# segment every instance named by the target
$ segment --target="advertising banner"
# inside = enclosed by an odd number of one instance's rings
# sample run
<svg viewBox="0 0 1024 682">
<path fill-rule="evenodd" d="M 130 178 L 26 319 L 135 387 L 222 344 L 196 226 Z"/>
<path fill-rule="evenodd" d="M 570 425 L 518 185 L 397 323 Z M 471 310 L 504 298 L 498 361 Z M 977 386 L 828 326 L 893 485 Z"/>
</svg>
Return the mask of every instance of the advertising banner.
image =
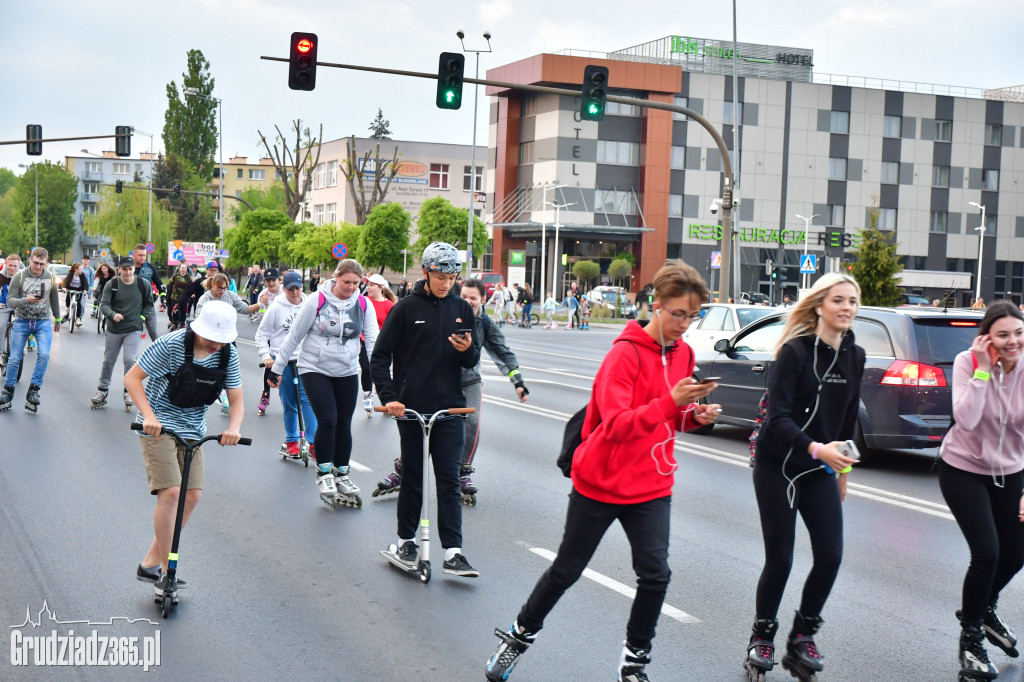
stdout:
<svg viewBox="0 0 1024 682">
<path fill-rule="evenodd" d="M 191 242 L 174 240 L 168 242 L 168 254 L 167 265 L 174 266 L 179 264 L 183 260 L 188 264 L 203 265 L 210 260 L 215 258 L 218 252 L 216 243 Z"/>
</svg>

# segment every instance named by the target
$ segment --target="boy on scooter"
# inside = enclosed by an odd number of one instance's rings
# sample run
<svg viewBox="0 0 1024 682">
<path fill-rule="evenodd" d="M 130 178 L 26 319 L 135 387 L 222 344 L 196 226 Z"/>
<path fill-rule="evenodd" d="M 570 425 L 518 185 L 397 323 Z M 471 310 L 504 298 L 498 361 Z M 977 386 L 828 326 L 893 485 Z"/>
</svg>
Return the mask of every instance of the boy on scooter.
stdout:
<svg viewBox="0 0 1024 682">
<path fill-rule="evenodd" d="M 474 315 L 469 302 L 450 294 L 462 264 L 458 251 L 448 243 L 434 242 L 425 249 L 422 256 L 424 279 L 417 282 L 412 294 L 402 299 L 392 308 L 376 341 L 371 360 L 371 376 L 388 415 L 401 418 L 408 407 L 424 415 L 468 404 L 462 389 L 462 369 L 474 369 L 480 357 L 480 341 L 474 333 Z M 445 553 L 443 573 L 465 577 L 480 576 L 462 554 L 460 471 L 466 429 L 460 416 L 436 420 L 430 435 L 430 452 L 436 484 L 439 534 Z M 398 560 L 411 567 L 416 564 L 419 549 L 415 541 L 422 499 L 423 454 L 423 434 L 417 421 L 399 421 L 403 479 L 397 507 Z"/>
</svg>

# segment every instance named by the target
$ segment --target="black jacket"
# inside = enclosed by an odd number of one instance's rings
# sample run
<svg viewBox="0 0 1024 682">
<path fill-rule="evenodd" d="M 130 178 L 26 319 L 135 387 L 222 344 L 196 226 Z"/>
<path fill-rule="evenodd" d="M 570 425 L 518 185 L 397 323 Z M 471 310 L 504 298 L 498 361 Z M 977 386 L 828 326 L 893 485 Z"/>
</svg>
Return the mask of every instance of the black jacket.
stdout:
<svg viewBox="0 0 1024 682">
<path fill-rule="evenodd" d="M 474 329 L 474 317 L 469 303 L 451 293 L 441 300 L 425 290 L 425 279 L 416 283 L 412 294 L 398 301 L 388 315 L 376 341 L 370 363 L 372 378 L 382 404 L 397 401 L 420 413 L 432 413 L 441 409 L 467 406 L 462 387 L 462 370 L 474 368 L 480 360 L 480 338 L 478 332 L 473 331 L 473 343 L 464 353 L 457 352 L 447 337 L 462 328 Z"/>
<path fill-rule="evenodd" d="M 205 275 L 187 286 L 181 296 L 177 299 L 176 304 L 180 311 L 184 312 L 194 308 L 197 301 L 206 291 L 204 284 L 206 279 Z"/>
<path fill-rule="evenodd" d="M 849 332 L 843 337 L 837 357 L 833 348 L 813 334 L 792 338 L 780 350 L 768 382 L 768 416 L 758 435 L 755 466 L 783 473 L 791 479 L 798 473 L 821 467 L 821 463 L 812 459 L 807 450 L 813 441 L 824 443 L 852 439 L 857 419 L 865 357 L 864 349 L 856 345 L 853 333 Z M 813 412 L 820 384 L 818 377 L 822 377 L 817 412 Z M 783 472 L 783 463 L 791 447 L 792 452 Z M 801 429 L 813 413 L 813 418 L 805 429 Z M 835 365 L 828 371 L 835 358 Z"/>
</svg>

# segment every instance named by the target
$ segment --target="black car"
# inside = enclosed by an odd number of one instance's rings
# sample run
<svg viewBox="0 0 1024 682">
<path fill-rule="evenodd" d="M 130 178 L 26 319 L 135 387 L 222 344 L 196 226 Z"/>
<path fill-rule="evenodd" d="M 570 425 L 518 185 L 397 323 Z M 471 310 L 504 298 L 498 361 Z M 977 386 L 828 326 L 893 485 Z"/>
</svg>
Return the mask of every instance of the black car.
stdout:
<svg viewBox="0 0 1024 682">
<path fill-rule="evenodd" d="M 866 359 L 855 438 L 863 462 L 870 457 L 872 448 L 896 448 L 919 449 L 937 446 L 950 425 L 952 378 L 950 374 L 955 356 L 970 347 L 984 312 L 959 309 L 861 307 L 853 324 L 856 343 L 865 349 Z M 757 416 L 757 408 L 774 361 L 777 343 L 785 322 L 785 312 L 757 320 L 729 339 L 720 339 L 711 351 L 697 352 L 694 377 L 720 377 L 717 389 L 705 400 L 723 405 L 718 422 L 753 427 Z M 698 433 L 711 432 L 712 425 L 698 429 Z"/>
</svg>

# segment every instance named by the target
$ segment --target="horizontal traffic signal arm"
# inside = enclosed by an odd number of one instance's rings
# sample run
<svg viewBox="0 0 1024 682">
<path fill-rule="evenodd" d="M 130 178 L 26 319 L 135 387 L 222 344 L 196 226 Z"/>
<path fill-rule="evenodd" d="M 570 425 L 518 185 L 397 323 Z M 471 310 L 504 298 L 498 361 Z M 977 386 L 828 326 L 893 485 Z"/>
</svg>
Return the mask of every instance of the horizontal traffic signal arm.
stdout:
<svg viewBox="0 0 1024 682">
<path fill-rule="evenodd" d="M 138 190 L 145 191 L 164 192 L 170 194 L 174 191 L 173 187 L 169 188 L 155 187 L 150 187 L 143 185 L 124 184 L 121 190 Z M 208 196 L 214 198 L 219 198 L 218 193 L 180 189 L 178 193 L 183 194 L 202 196 Z M 251 210 L 255 210 L 252 204 L 240 197 L 228 194 L 224 194 L 222 198 L 230 199 L 238 201 L 246 206 Z M 101 183 L 100 186 L 105 187 L 116 187 L 116 183 Z"/>
</svg>

